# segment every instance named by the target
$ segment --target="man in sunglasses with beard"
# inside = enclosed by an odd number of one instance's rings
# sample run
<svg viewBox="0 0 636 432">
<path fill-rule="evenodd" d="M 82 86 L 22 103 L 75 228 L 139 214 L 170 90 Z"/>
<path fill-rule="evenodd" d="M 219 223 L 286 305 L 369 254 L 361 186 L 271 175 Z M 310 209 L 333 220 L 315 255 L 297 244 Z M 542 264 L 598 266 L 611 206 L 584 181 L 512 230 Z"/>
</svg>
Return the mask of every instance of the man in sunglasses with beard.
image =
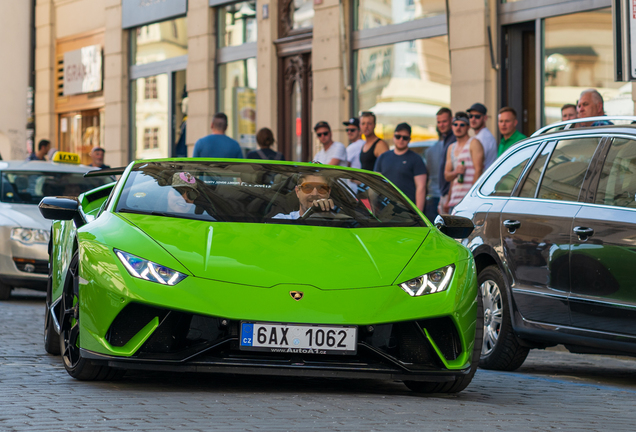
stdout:
<svg viewBox="0 0 636 432">
<path fill-rule="evenodd" d="M 334 205 L 333 201 L 330 197 L 331 187 L 329 182 L 323 175 L 317 174 L 303 174 L 299 175 L 295 191 L 299 201 L 300 207 L 299 211 L 293 211 L 288 214 L 280 213 L 273 216 L 273 219 L 288 219 L 293 220 L 301 218 L 310 208 L 314 212 L 326 212 L 334 209 Z"/>
</svg>

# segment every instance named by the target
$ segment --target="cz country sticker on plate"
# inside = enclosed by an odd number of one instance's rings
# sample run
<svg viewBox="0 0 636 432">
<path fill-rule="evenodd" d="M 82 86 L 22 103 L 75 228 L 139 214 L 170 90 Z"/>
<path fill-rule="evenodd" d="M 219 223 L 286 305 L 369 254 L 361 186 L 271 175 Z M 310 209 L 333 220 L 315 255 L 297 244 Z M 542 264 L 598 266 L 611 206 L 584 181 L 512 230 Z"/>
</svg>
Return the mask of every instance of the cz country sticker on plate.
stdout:
<svg viewBox="0 0 636 432">
<path fill-rule="evenodd" d="M 322 354 L 331 354 L 352 355 L 356 354 L 357 344 L 357 326 L 310 325 L 273 323 L 251 322 L 241 322 L 241 329 L 240 350 L 263 351 L 277 353 Z"/>
</svg>

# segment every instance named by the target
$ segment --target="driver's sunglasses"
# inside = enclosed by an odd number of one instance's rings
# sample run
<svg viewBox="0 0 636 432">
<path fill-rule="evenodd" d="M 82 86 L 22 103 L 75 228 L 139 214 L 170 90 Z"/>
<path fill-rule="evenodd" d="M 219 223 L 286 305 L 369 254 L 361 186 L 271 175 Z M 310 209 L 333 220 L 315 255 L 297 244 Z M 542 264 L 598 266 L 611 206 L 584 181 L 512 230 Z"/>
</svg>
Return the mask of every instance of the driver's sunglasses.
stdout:
<svg viewBox="0 0 636 432">
<path fill-rule="evenodd" d="M 312 192 L 315 188 L 319 194 L 326 194 L 330 192 L 330 188 L 327 184 L 316 182 L 305 182 L 297 186 L 303 193 L 308 194 Z"/>
</svg>

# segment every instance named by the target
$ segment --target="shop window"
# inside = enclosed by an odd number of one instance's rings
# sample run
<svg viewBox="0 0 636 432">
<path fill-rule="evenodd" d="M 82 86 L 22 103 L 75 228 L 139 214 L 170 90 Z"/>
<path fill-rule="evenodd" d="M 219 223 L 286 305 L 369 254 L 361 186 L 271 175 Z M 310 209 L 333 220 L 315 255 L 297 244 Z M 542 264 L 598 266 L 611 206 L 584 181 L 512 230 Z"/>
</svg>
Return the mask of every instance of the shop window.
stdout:
<svg viewBox="0 0 636 432">
<path fill-rule="evenodd" d="M 245 43 L 249 43 L 256 42 L 257 27 L 256 14 L 256 1 L 247 1 L 227 5 L 219 8 L 218 13 L 219 45 L 221 47 L 239 46 Z"/>
<path fill-rule="evenodd" d="M 280 5 L 280 23 L 279 32 L 281 37 L 293 34 L 302 33 L 310 31 L 313 27 L 314 11 L 313 7 L 314 3 L 313 0 L 281 0 Z"/>
<path fill-rule="evenodd" d="M 61 114 L 59 117 L 58 129 L 59 133 L 59 146 L 58 150 L 80 154 L 80 162 L 87 165 L 91 163 L 90 152 L 94 146 L 102 146 L 101 139 L 103 135 L 103 120 L 104 113 L 103 109 L 95 109 Z"/>
<path fill-rule="evenodd" d="M 385 139 L 391 139 L 395 127 L 398 123 L 407 122 L 413 127 L 412 138 L 413 142 L 437 139 L 436 124 L 436 114 L 439 109 L 450 105 L 450 75 L 448 41 L 446 35 L 424 39 L 401 42 L 389 45 L 360 49 L 355 52 L 355 81 L 354 111 L 356 115 L 363 111 L 371 111 L 377 116 L 376 134 Z"/>
<path fill-rule="evenodd" d="M 597 10 L 548 18 L 544 20 L 545 35 L 544 58 L 544 75 L 545 123 L 549 124 L 561 120 L 561 107 L 565 104 L 576 104 L 582 91 L 591 88 L 596 88 L 604 98 L 604 108 L 607 115 L 633 115 L 634 107 L 631 83 L 614 82 L 613 36 L 611 7 Z"/>
<path fill-rule="evenodd" d="M 168 157 L 171 155 L 169 141 L 169 134 L 170 102 L 168 98 L 171 93 L 169 89 L 169 74 L 160 74 L 154 76 L 142 78 L 133 81 L 133 88 L 134 136 L 134 142 L 133 159 L 142 159 Z M 154 93 L 146 86 L 149 82 L 154 84 Z"/>
<path fill-rule="evenodd" d="M 441 15 L 446 13 L 446 0 L 422 0 L 418 1 L 408 0 L 405 2 L 402 0 L 386 0 L 382 1 L 374 0 L 358 0 L 356 10 L 356 29 L 361 30 L 402 23 L 424 18 Z"/>
<path fill-rule="evenodd" d="M 138 28 L 131 33 L 132 63 L 136 65 L 146 64 L 161 61 L 180 56 L 187 55 L 187 35 L 186 18 L 184 17 L 158 23 L 153 23 Z"/>
<path fill-rule="evenodd" d="M 223 112 L 228 116 L 228 127 L 227 134 L 237 140 L 245 152 L 256 148 L 255 136 L 256 132 L 256 94 L 257 86 L 256 73 L 257 69 L 256 57 L 243 60 L 221 64 L 218 68 L 218 111 Z"/>
</svg>

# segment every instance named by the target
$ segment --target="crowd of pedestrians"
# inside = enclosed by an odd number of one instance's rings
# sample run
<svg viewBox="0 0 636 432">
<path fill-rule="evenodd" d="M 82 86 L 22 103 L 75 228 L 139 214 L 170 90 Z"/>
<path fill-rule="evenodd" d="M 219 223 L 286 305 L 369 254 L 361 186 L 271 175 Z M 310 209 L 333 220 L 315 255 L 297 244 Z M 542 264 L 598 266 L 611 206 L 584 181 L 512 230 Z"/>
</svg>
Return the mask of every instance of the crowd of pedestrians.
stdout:
<svg viewBox="0 0 636 432">
<path fill-rule="evenodd" d="M 450 213 L 453 207 L 458 204 L 485 170 L 500 156 L 516 143 L 527 137 L 518 130 L 517 112 L 512 107 L 502 107 L 497 114 L 497 124 L 501 138 L 498 144 L 493 134 L 487 127 L 488 111 L 484 104 L 478 102 L 473 104 L 464 112 L 453 113 L 448 107 L 440 108 L 436 115 L 438 139 L 435 144 L 427 148 L 423 158 L 409 149 L 412 129 L 408 123 L 399 123 L 394 130 L 392 151 L 384 139 L 375 135 L 376 117 L 373 112 L 363 111 L 359 118 L 351 118 L 343 122 L 348 140 L 348 145 L 333 140 L 332 128 L 326 121 L 319 121 L 313 128 L 322 148 L 314 157 L 312 161 L 327 165 L 346 166 L 380 172 L 391 181 L 424 212 L 429 220 L 434 220 L 438 214 Z M 227 135 L 228 119 L 224 113 L 218 113 L 213 116 L 210 134 L 196 141 L 192 157 L 221 158 L 243 158 L 243 152 L 238 142 Z M 595 89 L 589 89 L 582 92 L 576 104 L 565 104 L 561 109 L 562 121 L 604 115 L 604 102 L 601 94 Z M 247 153 L 246 159 L 275 160 L 285 160 L 284 155 L 271 148 L 275 142 L 274 133 L 268 128 L 261 128 L 256 135 L 257 149 Z M 51 160 L 54 150 L 48 140 L 42 140 L 29 156 L 28 160 Z M 105 149 L 96 146 L 90 153 L 92 167 L 109 168 L 104 162 Z M 608 125 L 613 123 L 606 120 L 577 123 L 577 127 Z"/>
<path fill-rule="evenodd" d="M 383 174 L 392 182 L 423 211 L 429 220 L 434 220 L 437 215 L 449 213 L 463 198 L 475 182 L 494 161 L 516 143 L 527 137 L 517 129 L 519 122 L 516 110 L 510 107 L 502 107 L 497 114 L 497 126 L 501 138 L 499 143 L 487 126 L 488 110 L 484 104 L 476 102 L 465 111 L 453 113 L 448 107 L 441 108 L 436 115 L 438 139 L 435 144 L 427 148 L 423 157 L 409 149 L 412 129 L 408 123 L 399 123 L 394 130 L 391 149 L 386 141 L 375 134 L 376 118 L 373 112 L 363 111 L 359 118 L 351 118 L 343 122 L 348 140 L 348 145 L 333 140 L 331 126 L 323 120 L 314 125 L 314 132 L 322 147 L 312 160 L 321 164 L 352 167 L 375 171 Z M 196 141 L 193 157 L 243 157 L 238 143 L 224 134 L 227 128 L 227 117 L 222 113 L 215 115 L 212 124 L 212 134 Z M 582 92 L 576 104 L 566 104 L 561 108 L 562 121 L 604 115 L 603 98 L 597 90 L 590 89 Z M 271 129 L 263 128 L 257 132 L 256 140 L 259 148 L 246 154 L 248 159 L 284 160 L 284 155 L 271 149 L 275 141 Z M 612 123 L 604 120 L 587 123 L 578 123 L 579 127 L 603 125 Z"/>
</svg>

